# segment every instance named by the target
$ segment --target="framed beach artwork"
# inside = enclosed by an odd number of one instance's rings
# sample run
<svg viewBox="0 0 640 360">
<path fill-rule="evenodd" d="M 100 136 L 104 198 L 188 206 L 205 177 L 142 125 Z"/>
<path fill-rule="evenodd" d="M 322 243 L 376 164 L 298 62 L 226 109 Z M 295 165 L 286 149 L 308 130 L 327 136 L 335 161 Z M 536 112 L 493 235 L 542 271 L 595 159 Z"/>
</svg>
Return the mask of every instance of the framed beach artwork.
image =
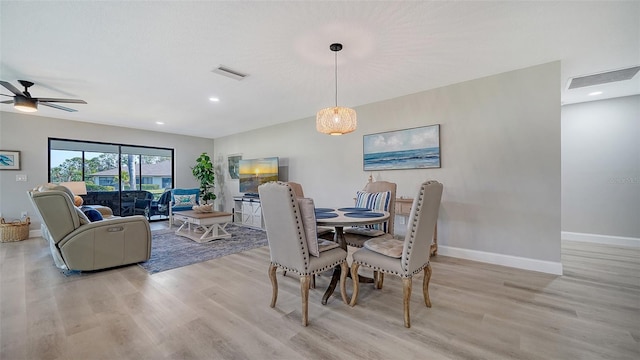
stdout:
<svg viewBox="0 0 640 360">
<path fill-rule="evenodd" d="M 440 168 L 440 124 L 428 126 L 364 135 L 363 140 L 363 163 L 364 171 L 387 170 L 410 169 Z"/>
<path fill-rule="evenodd" d="M 0 170 L 20 170 L 20 152 L 16 151 L 0 150 Z"/>
</svg>

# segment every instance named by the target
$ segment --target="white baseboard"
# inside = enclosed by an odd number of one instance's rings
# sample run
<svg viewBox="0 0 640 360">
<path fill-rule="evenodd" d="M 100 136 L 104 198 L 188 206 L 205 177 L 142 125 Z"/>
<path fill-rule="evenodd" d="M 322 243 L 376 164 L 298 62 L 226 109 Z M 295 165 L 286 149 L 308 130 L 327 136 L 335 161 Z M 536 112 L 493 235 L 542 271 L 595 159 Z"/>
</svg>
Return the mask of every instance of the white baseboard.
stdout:
<svg viewBox="0 0 640 360">
<path fill-rule="evenodd" d="M 31 238 L 42 237 L 42 231 L 40 230 L 30 230 L 29 233 L 29 238 Z"/>
<path fill-rule="evenodd" d="M 547 261 L 501 254 L 480 251 L 453 247 L 438 245 L 438 254 L 448 256 L 487 263 L 492 264 L 499 265 L 521 269 L 535 271 L 557 275 L 563 275 L 563 270 L 562 263 Z"/>
<path fill-rule="evenodd" d="M 640 238 L 626 237 L 592 234 L 585 233 L 565 232 L 561 232 L 561 238 L 564 240 L 568 240 L 586 242 L 620 246 L 633 247 L 640 247 Z"/>
</svg>

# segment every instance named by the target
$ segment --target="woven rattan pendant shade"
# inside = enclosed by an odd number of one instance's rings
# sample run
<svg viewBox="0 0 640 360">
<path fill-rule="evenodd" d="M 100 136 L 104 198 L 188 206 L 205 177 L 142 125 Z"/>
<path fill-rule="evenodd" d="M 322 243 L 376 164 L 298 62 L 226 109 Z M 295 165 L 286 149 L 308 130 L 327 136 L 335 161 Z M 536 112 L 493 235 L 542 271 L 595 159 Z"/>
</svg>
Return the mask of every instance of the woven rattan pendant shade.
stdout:
<svg viewBox="0 0 640 360">
<path fill-rule="evenodd" d="M 357 119 L 355 110 L 344 107 L 330 107 L 320 110 L 317 114 L 316 126 L 318 132 L 333 135 L 340 135 L 352 132 L 357 129 Z"/>
<path fill-rule="evenodd" d="M 316 121 L 316 128 L 318 132 L 333 135 L 340 135 L 352 132 L 357 129 L 357 118 L 355 110 L 345 107 L 339 107 L 337 104 L 337 86 L 338 82 L 337 77 L 337 52 L 342 49 L 342 44 L 335 43 L 330 45 L 330 49 L 335 52 L 335 70 L 336 92 L 335 91 L 336 106 L 322 109 L 323 110 L 318 111 Z"/>
</svg>

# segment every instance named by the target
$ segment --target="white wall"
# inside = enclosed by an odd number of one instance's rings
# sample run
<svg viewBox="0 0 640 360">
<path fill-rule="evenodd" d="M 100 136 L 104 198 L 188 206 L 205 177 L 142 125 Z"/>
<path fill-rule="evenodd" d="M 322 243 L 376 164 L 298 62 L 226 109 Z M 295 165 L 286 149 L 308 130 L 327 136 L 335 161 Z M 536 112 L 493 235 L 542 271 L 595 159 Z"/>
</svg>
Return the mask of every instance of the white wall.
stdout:
<svg viewBox="0 0 640 360">
<path fill-rule="evenodd" d="M 21 150 L 21 171 L 0 171 L 0 213 L 7 219 L 19 219 L 21 211 L 27 210 L 31 215 L 31 230 L 39 230 L 40 221 L 35 214 L 27 197 L 26 191 L 48 181 L 48 137 L 148 146 L 154 146 L 174 149 L 175 163 L 175 177 L 174 182 L 177 187 L 199 187 L 199 183 L 192 175 L 190 167 L 195 164 L 195 159 L 203 152 L 213 153 L 213 140 L 209 139 L 110 126 L 6 112 L 0 112 L 0 150 Z M 28 178 L 28 182 L 16 182 L 16 174 L 25 174 Z"/>
<path fill-rule="evenodd" d="M 640 246 L 640 95 L 564 106 L 562 110 L 562 229 L 566 234 L 565 238 Z"/>
<path fill-rule="evenodd" d="M 561 274 L 560 253 L 560 91 L 560 62 L 554 62 L 358 107 L 358 130 L 352 134 L 336 137 L 316 133 L 314 118 L 308 118 L 241 134 L 215 139 L 215 161 L 222 176 L 218 176 L 219 197 L 228 211 L 233 205 L 231 196 L 238 193 L 238 181 L 229 179 L 226 169 L 226 156 L 239 153 L 245 158 L 279 156 L 288 167 L 288 179 L 302 184 L 306 195 L 314 198 L 318 206 L 351 205 L 356 191 L 364 186 L 370 174 L 377 180 L 388 180 L 398 184 L 398 196 L 413 197 L 422 181 L 434 178 L 445 185 L 438 228 L 440 253 L 505 265 Z M 362 167 L 362 135 L 415 127 L 441 123 L 441 143 L 442 169 L 380 171 L 365 174 Z"/>
</svg>

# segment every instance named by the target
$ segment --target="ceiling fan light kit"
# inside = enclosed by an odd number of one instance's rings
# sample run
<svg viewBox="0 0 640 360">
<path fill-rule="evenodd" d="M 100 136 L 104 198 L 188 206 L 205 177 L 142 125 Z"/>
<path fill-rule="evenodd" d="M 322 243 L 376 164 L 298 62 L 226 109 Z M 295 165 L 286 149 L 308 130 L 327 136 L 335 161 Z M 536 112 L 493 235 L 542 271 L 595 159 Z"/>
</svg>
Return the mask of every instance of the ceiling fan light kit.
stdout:
<svg viewBox="0 0 640 360">
<path fill-rule="evenodd" d="M 14 108 L 20 111 L 27 112 L 36 112 L 37 110 L 37 102 L 31 99 L 25 98 L 27 97 L 22 97 L 16 96 L 14 99 Z"/>
<path fill-rule="evenodd" d="M 336 106 L 322 109 L 317 113 L 316 122 L 316 128 L 318 132 L 331 135 L 343 135 L 355 131 L 357 127 L 357 116 L 355 110 L 345 107 L 338 106 L 337 95 L 338 78 L 337 73 L 337 52 L 341 50 L 343 46 L 339 43 L 330 44 L 330 50 L 335 52 L 335 79 L 336 83 L 335 100 Z"/>
<path fill-rule="evenodd" d="M 15 109 L 24 112 L 36 112 L 38 109 L 38 104 L 49 107 L 70 112 L 75 112 L 77 110 L 58 105 L 52 103 L 66 103 L 87 104 L 84 100 L 72 99 L 48 98 L 33 98 L 27 89 L 35 84 L 34 83 L 26 80 L 17 80 L 24 88 L 22 92 L 15 87 L 11 83 L 4 81 L 0 81 L 0 84 L 13 93 L 13 95 L 0 94 L 1 95 L 14 98 L 13 100 L 3 101 L 0 103 L 9 104 L 13 103 Z"/>
</svg>

